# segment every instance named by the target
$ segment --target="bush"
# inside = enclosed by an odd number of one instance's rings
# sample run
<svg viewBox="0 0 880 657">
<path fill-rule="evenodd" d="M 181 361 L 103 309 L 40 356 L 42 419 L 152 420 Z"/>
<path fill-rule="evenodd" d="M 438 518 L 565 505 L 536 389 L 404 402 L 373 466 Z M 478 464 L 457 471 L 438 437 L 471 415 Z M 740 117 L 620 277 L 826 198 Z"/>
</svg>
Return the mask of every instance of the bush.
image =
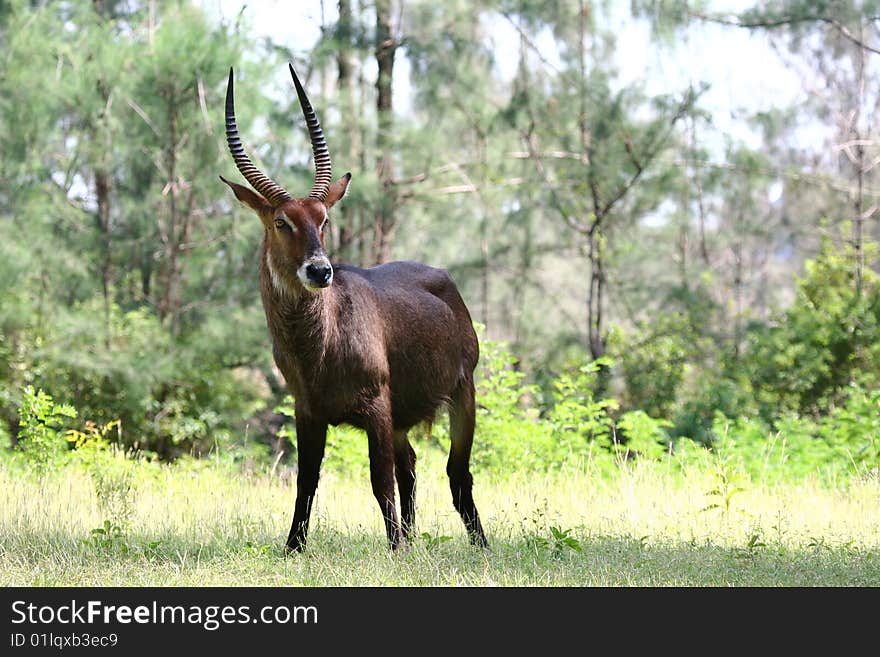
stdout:
<svg viewBox="0 0 880 657">
<path fill-rule="evenodd" d="M 516 368 L 517 361 L 506 344 L 484 339 L 482 326 L 476 326 L 481 339 L 480 361 L 475 375 L 477 411 L 475 439 L 478 445 L 473 452 L 472 461 L 476 469 L 506 471 L 512 468 L 530 470 L 551 465 L 556 455 L 551 451 L 552 439 L 547 427 L 539 421 L 537 408 L 533 406 L 537 391 L 536 386 L 525 383 L 525 374 Z M 439 424 L 437 432 L 444 446 L 448 448 L 447 425 Z"/>
<path fill-rule="evenodd" d="M 626 408 L 643 410 L 652 417 L 669 417 L 676 403 L 679 389 L 683 381 L 688 357 L 688 331 L 683 318 L 676 316 L 662 316 L 653 319 L 649 327 L 626 334 L 618 331 L 614 333 L 611 347 L 615 360 L 619 364 L 625 386 L 624 403 Z"/>
<path fill-rule="evenodd" d="M 473 452 L 476 467 L 502 472 L 515 470 L 538 471 L 560 467 L 568 463 L 586 463 L 603 470 L 613 469 L 621 458 L 659 458 L 666 452 L 668 439 L 665 429 L 671 423 L 653 418 L 643 411 L 626 412 L 616 420 L 613 413 L 620 407 L 615 399 L 596 399 L 597 378 L 612 365 L 608 359 L 600 359 L 558 375 L 552 385 L 551 406 L 542 412 L 535 404 L 538 387 L 525 383 L 525 375 L 514 368 L 516 360 L 505 344 L 483 339 L 481 343 L 481 363 L 478 373 L 478 448 Z"/>
<path fill-rule="evenodd" d="M 173 459 L 184 453 L 204 454 L 236 440 L 246 422 L 264 403 L 261 390 L 253 379 L 243 376 L 223 362 L 229 337 L 199 332 L 174 339 L 152 312 L 143 309 L 126 312 L 115 306 L 111 307 L 109 328 L 104 325 L 103 311 L 93 301 L 71 310 L 52 327 L 33 354 L 32 378 L 41 386 L 74 401 L 81 414 L 101 426 L 118 419 L 125 428 L 123 449 L 132 447 L 158 453 L 163 459 Z"/>
<path fill-rule="evenodd" d="M 749 382 L 759 412 L 764 419 L 771 422 L 777 417 L 790 412 L 818 417 L 827 414 L 847 398 L 850 384 L 858 383 L 864 386 L 876 386 L 880 379 L 880 278 L 869 269 L 865 269 L 861 290 L 857 289 L 853 278 L 852 253 L 836 251 L 827 240 L 818 258 L 806 263 L 806 275 L 798 282 L 796 301 L 770 327 L 755 327 L 749 333 L 746 353 L 740 364 L 733 363 L 733 367 L 741 367 Z"/>
<path fill-rule="evenodd" d="M 713 436 L 712 451 L 721 458 L 733 464 L 737 470 L 756 480 L 769 483 L 786 480 L 819 477 L 831 483 L 854 476 L 880 471 L 880 390 L 867 391 L 857 386 L 852 386 L 842 406 L 826 416 L 816 419 L 789 413 L 777 419 L 772 426 L 760 417 L 743 417 L 729 418 L 718 412 L 712 426 Z M 676 454 L 690 441 L 686 440 L 676 442 Z"/>
<path fill-rule="evenodd" d="M 77 418 L 77 411 L 72 405 L 55 403 L 52 397 L 41 390 L 35 391 L 30 385 L 23 390 L 23 397 L 19 412 L 18 449 L 28 464 L 40 473 L 53 468 L 66 450 L 67 442 L 61 429 L 68 418 Z"/>
<path fill-rule="evenodd" d="M 607 411 L 619 408 L 617 401 L 612 399 L 595 400 L 593 393 L 597 377 L 602 369 L 611 365 L 607 359 L 600 359 L 578 368 L 574 373 L 562 373 L 554 383 L 553 405 L 547 414 L 547 419 L 552 429 L 556 452 L 562 458 L 575 454 L 582 454 L 588 451 L 590 447 L 598 446 L 608 451 L 612 450 L 617 440 L 612 419 Z"/>
<path fill-rule="evenodd" d="M 748 326 L 743 343 L 737 351 L 734 345 L 714 348 L 719 364 L 693 365 L 687 377 L 690 381 L 679 389 L 679 399 L 670 417 L 675 423 L 674 435 L 689 437 L 710 446 L 717 437 L 715 418 L 719 412 L 726 418 L 759 418 L 770 432 L 806 417 L 819 422 L 851 401 L 852 386 L 865 390 L 876 389 L 880 383 L 880 277 L 869 269 L 864 270 L 861 288 L 857 289 L 853 274 L 853 255 L 850 248 L 837 249 L 826 239 L 818 256 L 805 264 L 805 275 L 799 280 L 793 304 L 766 323 L 753 322 Z M 646 367 L 651 366 L 646 357 L 639 357 Z"/>
</svg>

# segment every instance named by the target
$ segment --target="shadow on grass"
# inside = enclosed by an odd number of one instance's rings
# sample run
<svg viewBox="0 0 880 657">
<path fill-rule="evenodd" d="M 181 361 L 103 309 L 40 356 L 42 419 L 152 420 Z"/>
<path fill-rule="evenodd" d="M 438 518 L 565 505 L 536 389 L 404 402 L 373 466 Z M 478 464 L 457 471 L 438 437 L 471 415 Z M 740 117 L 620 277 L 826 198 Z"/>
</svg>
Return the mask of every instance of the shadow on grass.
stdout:
<svg viewBox="0 0 880 657">
<path fill-rule="evenodd" d="M 742 547 L 694 542 L 657 541 L 627 536 L 552 536 L 543 538 L 524 533 L 490 537 L 491 548 L 486 551 L 471 547 L 463 536 L 420 535 L 396 555 L 389 552 L 381 535 L 367 531 L 336 528 L 323 523 L 313 530 L 306 553 L 285 556 L 282 537 L 259 533 L 251 537 L 213 534 L 205 543 L 171 533 L 153 535 L 134 531 L 108 537 L 103 535 L 75 536 L 63 532 L 41 531 L 0 534 L 4 566 L 0 566 L 3 582 L 25 585 L 75 585 L 98 578 L 105 571 L 114 585 L 141 584 L 186 583 L 198 573 L 217 574 L 217 580 L 233 585 L 300 584 L 319 586 L 395 585 L 400 586 L 689 586 L 880 586 L 880 552 L 876 547 L 830 546 L 816 540 L 803 545 L 779 544 L 750 539 Z M 26 574 L 33 569 L 43 574 L 32 579 Z"/>
<path fill-rule="evenodd" d="M 834 547 L 818 544 L 798 546 L 765 543 L 759 540 L 749 540 L 741 548 L 704 542 L 656 542 L 628 536 L 594 536 L 577 541 L 576 547 L 551 541 L 536 545 L 533 538 L 514 537 L 494 541 L 494 551 L 501 559 L 529 563 L 537 570 L 557 568 L 562 570 L 565 585 L 603 586 L 880 586 L 880 552 L 876 549 L 862 549 L 852 546 Z"/>
</svg>

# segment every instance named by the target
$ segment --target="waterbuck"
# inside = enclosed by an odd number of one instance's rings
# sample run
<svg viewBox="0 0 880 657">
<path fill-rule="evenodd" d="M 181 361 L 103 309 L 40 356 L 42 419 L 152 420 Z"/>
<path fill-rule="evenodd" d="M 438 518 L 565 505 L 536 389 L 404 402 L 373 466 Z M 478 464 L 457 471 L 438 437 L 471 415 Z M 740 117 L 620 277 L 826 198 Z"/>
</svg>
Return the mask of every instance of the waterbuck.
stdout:
<svg viewBox="0 0 880 657">
<path fill-rule="evenodd" d="M 258 215 L 265 229 L 259 259 L 260 290 L 276 363 L 294 397 L 298 468 L 296 502 L 286 550 L 301 551 L 304 547 L 329 425 L 345 423 L 367 432 L 372 490 L 378 502 L 391 548 L 396 549 L 404 536 L 410 537 L 415 527 L 416 456 L 406 433 L 415 425 L 432 419 L 441 404 L 449 407 L 451 447 L 447 467 L 454 506 L 461 515 L 473 545 L 487 545 L 472 494 L 472 479 L 469 466 L 475 423 L 474 369 L 480 352 L 469 312 L 448 273 L 416 262 L 393 262 L 366 269 L 329 262 L 324 239 L 330 208 L 344 197 L 352 175 L 348 173 L 332 183 L 330 156 L 320 123 L 291 64 L 290 71 L 310 136 L 316 172 L 314 184 L 307 197 L 295 198 L 256 168 L 244 151 L 236 126 L 232 68 L 228 80 L 225 115 L 227 143 L 237 168 L 254 190 L 221 177 L 237 198 Z M 398 519 L 394 488 L 395 476 L 400 493 L 402 525 Z"/>
</svg>

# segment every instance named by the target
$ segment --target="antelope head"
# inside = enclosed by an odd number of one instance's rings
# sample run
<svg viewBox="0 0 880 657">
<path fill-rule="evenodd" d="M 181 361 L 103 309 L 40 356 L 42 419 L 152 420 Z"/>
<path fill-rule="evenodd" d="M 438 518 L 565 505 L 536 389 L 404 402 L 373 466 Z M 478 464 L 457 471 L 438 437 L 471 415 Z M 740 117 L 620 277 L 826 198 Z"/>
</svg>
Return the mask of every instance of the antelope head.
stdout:
<svg viewBox="0 0 880 657">
<path fill-rule="evenodd" d="M 351 176 L 350 172 L 331 184 L 331 161 L 324 135 L 314 110 L 293 68 L 289 65 L 291 75 L 306 122 L 312 147 L 316 172 L 314 184 L 307 197 L 294 198 L 283 188 L 257 169 L 245 152 L 238 134 L 234 106 L 233 71 L 230 67 L 226 97 L 225 114 L 227 143 L 237 168 L 253 189 L 219 177 L 231 188 L 237 199 L 253 210 L 262 221 L 266 234 L 266 262 L 273 285 L 279 293 L 297 293 L 301 288 L 314 293 L 331 285 L 334 271 L 326 254 L 325 233 L 329 209 L 345 195 Z"/>
</svg>

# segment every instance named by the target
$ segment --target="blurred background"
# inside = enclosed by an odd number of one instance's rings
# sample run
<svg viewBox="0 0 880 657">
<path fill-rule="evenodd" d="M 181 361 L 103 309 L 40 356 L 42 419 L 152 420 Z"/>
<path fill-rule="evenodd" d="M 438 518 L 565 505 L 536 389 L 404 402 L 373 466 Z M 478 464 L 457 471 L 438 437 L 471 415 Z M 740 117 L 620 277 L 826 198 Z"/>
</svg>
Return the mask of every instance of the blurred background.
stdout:
<svg viewBox="0 0 880 657">
<path fill-rule="evenodd" d="M 230 65 L 235 68 L 237 117 L 247 150 L 259 167 L 297 196 L 310 190 L 313 173 L 305 127 L 286 68 L 293 62 L 323 123 L 336 174 L 354 173 L 349 195 L 332 213 L 332 259 L 367 266 L 395 259 L 419 260 L 451 271 L 484 337 L 484 411 L 527 422 L 564 415 L 561 400 L 605 400 L 610 418 L 649 418 L 665 446 L 683 437 L 711 445 L 719 417 L 760 426 L 759 436 L 793 424 L 811 440 L 830 440 L 848 420 L 852 451 L 876 459 L 880 307 L 876 249 L 880 151 L 875 140 L 880 56 L 880 3 L 860 0 L 735 2 L 534 0 L 299 0 L 295 2 L 0 1 L 0 442 L 13 447 L 24 437 L 22 407 L 38 408 L 36 390 L 71 405 L 98 428 L 120 419 L 112 439 L 167 460 L 223 450 L 262 459 L 293 450 L 285 421 L 285 384 L 274 368 L 256 281 L 262 224 L 234 199 L 217 175 L 240 181 L 223 139 L 223 98 Z"/>
</svg>

